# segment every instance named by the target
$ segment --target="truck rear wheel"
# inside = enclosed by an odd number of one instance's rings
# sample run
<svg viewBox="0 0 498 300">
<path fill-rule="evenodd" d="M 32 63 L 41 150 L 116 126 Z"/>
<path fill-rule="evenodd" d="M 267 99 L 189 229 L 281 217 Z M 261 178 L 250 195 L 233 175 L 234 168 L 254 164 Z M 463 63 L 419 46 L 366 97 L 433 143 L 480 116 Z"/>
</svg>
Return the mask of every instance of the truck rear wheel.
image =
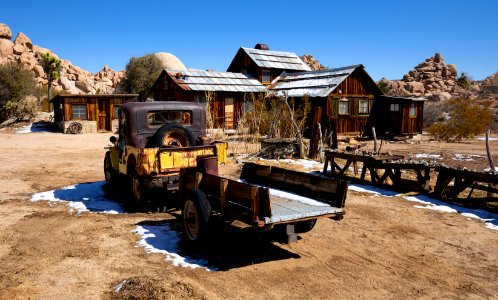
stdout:
<svg viewBox="0 0 498 300">
<path fill-rule="evenodd" d="M 188 147 L 194 145 L 194 139 L 192 134 L 189 129 L 178 124 L 171 123 L 173 124 L 166 124 L 159 128 L 150 139 L 147 144 L 147 147 L 176 146 L 179 147 Z"/>
<path fill-rule="evenodd" d="M 207 224 L 209 220 L 211 213 L 211 207 L 205 195 L 202 191 L 196 190 L 192 190 L 185 198 L 185 199 L 182 211 L 182 220 L 183 230 L 187 239 L 192 242 L 198 242 L 202 240 L 205 236 L 207 229 Z"/>
<path fill-rule="evenodd" d="M 134 174 L 131 178 L 131 196 L 130 203 L 133 210 L 137 210 L 140 211 L 145 209 L 146 207 L 146 197 L 147 193 L 146 188 L 145 188 L 141 177 L 136 174 Z"/>
</svg>

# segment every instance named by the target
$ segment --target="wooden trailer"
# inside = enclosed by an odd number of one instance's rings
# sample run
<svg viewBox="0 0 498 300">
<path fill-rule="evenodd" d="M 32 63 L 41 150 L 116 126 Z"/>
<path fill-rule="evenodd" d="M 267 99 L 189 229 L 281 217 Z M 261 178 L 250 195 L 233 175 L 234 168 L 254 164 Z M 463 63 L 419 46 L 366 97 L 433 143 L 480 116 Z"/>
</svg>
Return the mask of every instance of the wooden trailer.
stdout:
<svg viewBox="0 0 498 300">
<path fill-rule="evenodd" d="M 303 233 L 311 230 L 314 226 L 317 219 L 327 217 L 337 219 L 342 219 L 344 212 L 344 206 L 347 189 L 347 181 L 339 179 L 327 178 L 315 175 L 251 163 L 245 163 L 239 180 L 234 180 L 218 176 L 214 170 L 184 169 L 180 188 L 181 196 L 184 200 L 182 210 L 184 232 L 190 241 L 197 241 L 205 234 L 206 226 L 212 216 L 217 215 L 227 220 L 237 220 L 252 226 L 256 230 L 267 231 L 276 226 L 286 226 L 286 232 L 289 243 L 297 240 L 297 233 Z"/>
</svg>

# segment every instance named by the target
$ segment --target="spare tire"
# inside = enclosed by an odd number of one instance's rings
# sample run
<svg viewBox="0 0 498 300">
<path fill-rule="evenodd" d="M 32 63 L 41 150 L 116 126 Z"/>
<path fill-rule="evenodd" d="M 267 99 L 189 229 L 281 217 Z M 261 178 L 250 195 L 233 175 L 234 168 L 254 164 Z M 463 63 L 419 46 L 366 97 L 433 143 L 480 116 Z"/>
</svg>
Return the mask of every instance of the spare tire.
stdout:
<svg viewBox="0 0 498 300">
<path fill-rule="evenodd" d="M 159 128 L 149 140 L 146 147 L 152 148 L 157 147 L 165 146 L 188 147 L 194 145 L 194 140 L 192 132 L 189 129 L 178 124 L 173 123 L 171 124 L 166 124 Z"/>
</svg>

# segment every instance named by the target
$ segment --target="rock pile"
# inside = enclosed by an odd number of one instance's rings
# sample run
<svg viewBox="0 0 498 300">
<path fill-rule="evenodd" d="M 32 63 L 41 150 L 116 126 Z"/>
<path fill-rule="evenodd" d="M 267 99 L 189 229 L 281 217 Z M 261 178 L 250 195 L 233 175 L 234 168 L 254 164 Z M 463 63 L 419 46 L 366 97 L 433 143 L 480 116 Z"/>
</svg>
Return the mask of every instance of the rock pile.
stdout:
<svg viewBox="0 0 498 300">
<path fill-rule="evenodd" d="M 455 96 L 467 96 L 477 91 L 479 86 L 470 84 L 467 90 L 462 89 L 457 83 L 457 69 L 455 65 L 451 64 L 446 64 L 444 59 L 440 53 L 436 53 L 434 56 L 427 59 L 403 76 L 403 80 L 395 80 L 391 81 L 385 78 L 380 80 L 390 88 L 390 94 L 394 95 L 405 96 L 424 97 L 430 100 L 441 101 L 447 100 Z"/>
<path fill-rule="evenodd" d="M 63 91 L 73 94 L 98 94 L 96 93 L 109 94 L 115 92 L 124 75 L 124 71 L 116 72 L 106 66 L 95 75 L 74 65 L 69 60 L 61 60 L 61 65 L 62 69 L 58 81 L 54 81 L 53 86 L 54 91 Z M 12 43 L 12 30 L 5 24 L 0 23 L 0 64 L 11 62 L 18 62 L 34 72 L 37 84 L 41 86 L 46 86 L 48 82 L 47 77 L 41 64 L 40 54 L 48 52 L 53 56 L 59 57 L 50 50 L 34 45 L 28 37 L 20 31 Z"/>
<path fill-rule="evenodd" d="M 326 67 L 318 62 L 311 54 L 307 54 L 299 57 L 313 70 L 322 70 L 326 69 Z"/>
</svg>

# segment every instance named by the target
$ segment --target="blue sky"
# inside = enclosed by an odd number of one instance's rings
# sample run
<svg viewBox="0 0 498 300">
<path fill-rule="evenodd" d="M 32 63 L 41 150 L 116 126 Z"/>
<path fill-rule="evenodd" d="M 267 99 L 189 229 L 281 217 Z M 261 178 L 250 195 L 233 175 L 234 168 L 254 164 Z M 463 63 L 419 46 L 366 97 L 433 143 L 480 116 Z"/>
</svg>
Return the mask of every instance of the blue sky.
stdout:
<svg viewBox="0 0 498 300">
<path fill-rule="evenodd" d="M 463 1 L 459 0 L 381 1 L 290 1 L 235 1 L 65 1 L 53 0 L 45 3 L 38 1 L 2 0 L 0 14 L 0 22 L 8 25 L 13 33 L 13 40 L 19 31 L 27 35 L 35 45 L 50 49 L 61 58 L 94 73 L 106 65 L 116 70 L 123 70 L 130 58 L 156 52 L 168 52 L 174 54 L 189 68 L 225 71 L 240 46 L 251 47 L 258 43 L 268 44 L 271 50 L 295 52 L 299 55 L 311 54 L 327 67 L 338 67 L 362 63 L 375 81 L 381 78 L 398 79 L 419 63 L 440 51 L 447 63 L 455 64 L 459 72 L 464 71 L 475 79 L 480 80 L 498 71 L 498 1 L 492 0 Z"/>
</svg>

